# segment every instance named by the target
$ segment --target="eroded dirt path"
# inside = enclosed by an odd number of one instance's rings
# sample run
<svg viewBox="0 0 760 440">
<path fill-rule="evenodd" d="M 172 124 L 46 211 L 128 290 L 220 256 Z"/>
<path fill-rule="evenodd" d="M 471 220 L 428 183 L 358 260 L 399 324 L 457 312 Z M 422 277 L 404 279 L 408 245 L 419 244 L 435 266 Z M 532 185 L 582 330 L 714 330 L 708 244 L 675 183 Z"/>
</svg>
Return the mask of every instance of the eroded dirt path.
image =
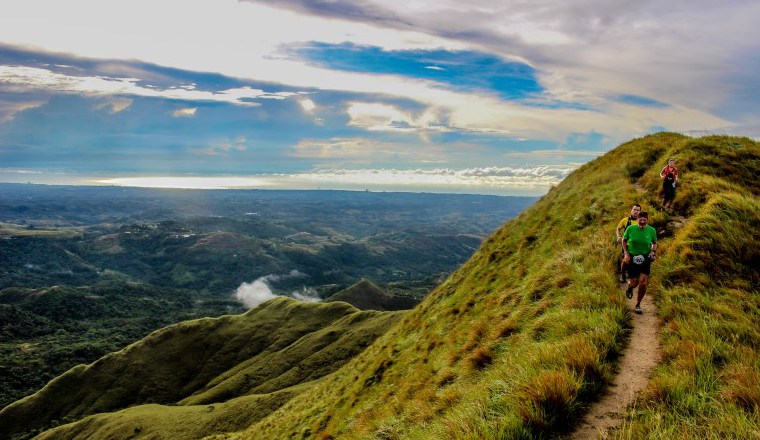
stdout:
<svg viewBox="0 0 760 440">
<path fill-rule="evenodd" d="M 598 439 L 608 439 L 608 429 L 621 424 L 626 409 L 634 400 L 637 393 L 644 389 L 651 375 L 661 356 L 658 335 L 661 324 L 656 312 L 656 307 L 649 294 L 644 297 L 641 304 L 644 314 L 638 315 L 633 313 L 636 297 L 636 291 L 634 291 L 634 298 L 626 300 L 631 310 L 633 327 L 627 347 L 623 351 L 619 364 L 619 369 L 612 383 L 600 400 L 593 405 L 576 430 L 569 438 L 575 440 Z M 626 285 L 621 283 L 621 290 L 625 291 Z"/>
</svg>

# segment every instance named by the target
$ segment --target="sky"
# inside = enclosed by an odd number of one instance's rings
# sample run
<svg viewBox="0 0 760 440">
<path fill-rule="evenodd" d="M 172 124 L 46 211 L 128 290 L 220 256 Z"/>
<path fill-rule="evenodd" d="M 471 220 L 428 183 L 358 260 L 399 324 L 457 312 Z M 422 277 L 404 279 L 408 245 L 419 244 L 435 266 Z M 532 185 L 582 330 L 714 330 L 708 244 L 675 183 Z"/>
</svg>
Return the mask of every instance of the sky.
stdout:
<svg viewBox="0 0 760 440">
<path fill-rule="evenodd" d="M 206 0 L 180 1 L 0 0 L 0 182 L 220 188 L 336 189 L 449 192 L 540 196 L 580 165 L 633 138 L 668 130 L 690 135 L 733 134 L 760 139 L 760 2 L 753 0 L 704 1 L 537 0 L 413 1 L 385 0 Z"/>
</svg>

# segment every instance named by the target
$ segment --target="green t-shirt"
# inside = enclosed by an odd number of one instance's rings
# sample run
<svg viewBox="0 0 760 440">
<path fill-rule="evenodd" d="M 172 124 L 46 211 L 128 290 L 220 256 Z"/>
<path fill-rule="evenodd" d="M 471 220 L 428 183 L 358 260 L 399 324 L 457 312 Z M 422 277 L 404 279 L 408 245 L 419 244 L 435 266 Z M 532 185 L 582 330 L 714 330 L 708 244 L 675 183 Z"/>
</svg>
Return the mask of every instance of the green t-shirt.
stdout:
<svg viewBox="0 0 760 440">
<path fill-rule="evenodd" d="M 645 255 L 650 253 L 651 244 L 657 242 L 657 235 L 656 231 L 652 226 L 648 225 L 644 229 L 639 228 L 638 224 L 631 224 L 625 231 L 623 235 L 623 240 L 628 240 L 628 250 L 631 255 Z"/>
</svg>

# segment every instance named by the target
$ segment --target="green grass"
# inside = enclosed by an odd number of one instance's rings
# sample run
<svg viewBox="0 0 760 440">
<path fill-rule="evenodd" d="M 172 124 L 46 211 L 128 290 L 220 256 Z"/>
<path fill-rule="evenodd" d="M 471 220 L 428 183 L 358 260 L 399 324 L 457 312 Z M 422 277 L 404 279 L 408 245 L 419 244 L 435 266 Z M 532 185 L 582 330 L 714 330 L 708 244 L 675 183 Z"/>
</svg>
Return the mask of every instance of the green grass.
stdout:
<svg viewBox="0 0 760 440">
<path fill-rule="evenodd" d="M 182 439 L 187 438 L 196 438 L 243 429 L 273 411 L 285 402 L 309 389 L 312 384 L 304 384 L 266 395 L 246 396 L 211 405 L 185 406 L 169 406 L 153 404 L 141 405 L 118 412 L 96 415 L 84 419 L 81 423 L 63 426 L 46 432 L 36 438 L 40 440 L 48 439 L 55 440 L 86 438 L 108 439 L 137 437 Z"/>
<path fill-rule="evenodd" d="M 490 236 L 479 250 L 416 308 L 402 315 L 384 334 L 339 369 L 309 384 L 308 391 L 271 407 L 272 411 L 233 425 L 226 415 L 202 420 L 220 424 L 218 431 L 188 423 L 180 436 L 172 425 L 199 415 L 203 406 L 235 396 L 222 405 L 236 405 L 260 394 L 244 380 L 257 370 L 243 360 L 232 369 L 218 374 L 184 403 L 195 404 L 160 417 L 159 407 L 135 407 L 111 415 L 103 414 L 59 429 L 78 438 L 99 434 L 120 438 L 134 435 L 134 423 L 143 412 L 156 436 L 218 439 L 283 438 L 350 439 L 551 439 L 570 433 L 586 408 L 596 400 L 612 378 L 630 326 L 630 309 L 616 283 L 614 267 L 618 251 L 613 242 L 615 224 L 638 201 L 650 215 L 650 222 L 663 233 L 649 291 L 657 303 L 664 325 L 660 337 L 664 355 L 650 382 L 613 436 L 627 439 L 756 438 L 760 433 L 760 347 L 758 274 L 760 242 L 760 146 L 749 139 L 718 136 L 694 139 L 669 132 L 630 141 L 580 168 L 531 207 Z M 676 159 L 683 179 L 676 196 L 676 214 L 688 218 L 681 228 L 672 223 L 680 218 L 659 210 L 660 170 L 670 156 Z M 289 381 L 262 388 L 261 392 L 286 391 Z M 169 347 L 181 327 L 176 327 L 162 339 Z M 347 337 L 342 344 L 363 335 L 361 330 Z M 313 337 L 322 341 L 319 330 Z"/>
<path fill-rule="evenodd" d="M 334 371 L 367 346 L 391 324 L 399 319 L 401 313 L 384 313 L 358 310 L 343 302 L 323 304 L 303 303 L 285 297 L 269 301 L 243 315 L 199 319 L 170 326 L 158 331 L 118 352 L 110 354 L 89 365 L 80 365 L 55 379 L 38 392 L 14 403 L 0 411 L 0 439 L 76 419 L 87 415 L 119 410 L 130 406 L 151 403 L 189 405 L 202 405 L 210 402 L 219 403 L 244 395 L 258 395 L 261 400 L 273 399 L 281 404 L 284 394 L 277 398 L 267 395 L 315 380 Z"/>
</svg>

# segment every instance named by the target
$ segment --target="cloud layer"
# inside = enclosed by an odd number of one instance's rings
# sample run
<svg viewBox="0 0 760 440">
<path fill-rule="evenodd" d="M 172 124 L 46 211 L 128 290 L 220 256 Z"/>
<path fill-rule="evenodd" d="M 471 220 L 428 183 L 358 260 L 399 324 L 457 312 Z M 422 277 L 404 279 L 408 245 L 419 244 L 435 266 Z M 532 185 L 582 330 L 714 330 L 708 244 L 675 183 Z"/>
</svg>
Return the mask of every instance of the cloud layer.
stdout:
<svg viewBox="0 0 760 440">
<path fill-rule="evenodd" d="M 119 10 L 119 20 L 114 20 L 111 5 L 87 0 L 20 2 L 0 13 L 0 163 L 7 170 L 44 170 L 44 176 L 75 174 L 106 177 L 187 176 L 263 176 L 279 185 L 402 187 L 412 189 L 470 188 L 473 192 L 526 188 L 547 188 L 564 175 L 520 173 L 514 170 L 570 169 L 631 138 L 662 130 L 690 133 L 716 132 L 757 136 L 760 56 L 760 3 L 751 0 L 640 2 L 585 0 L 572 2 L 497 0 L 412 2 L 397 0 L 297 0 L 265 1 L 205 0 L 194 2 L 137 0 Z M 492 170 L 479 176 L 469 170 Z"/>
</svg>

